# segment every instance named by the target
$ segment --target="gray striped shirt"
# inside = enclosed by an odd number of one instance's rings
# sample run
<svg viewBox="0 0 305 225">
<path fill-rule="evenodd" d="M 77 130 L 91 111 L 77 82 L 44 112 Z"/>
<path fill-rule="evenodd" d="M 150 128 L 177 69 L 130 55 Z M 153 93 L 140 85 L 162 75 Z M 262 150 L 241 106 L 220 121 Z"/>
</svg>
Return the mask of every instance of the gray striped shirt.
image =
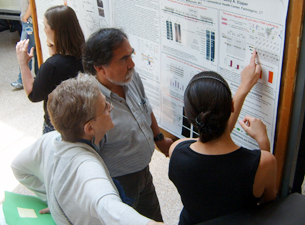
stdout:
<svg viewBox="0 0 305 225">
<path fill-rule="evenodd" d="M 112 177 L 115 177 L 137 172 L 145 168 L 150 162 L 154 149 L 153 133 L 151 129 L 151 117 L 152 109 L 146 96 L 142 82 L 137 72 L 135 72 L 131 82 L 124 87 L 125 95 L 125 99 L 112 92 L 100 83 L 100 89 L 107 99 L 110 102 L 115 106 L 111 113 L 112 119 L 115 125 L 113 129 L 107 132 L 107 142 L 102 145 L 99 153 L 106 164 Z"/>
</svg>

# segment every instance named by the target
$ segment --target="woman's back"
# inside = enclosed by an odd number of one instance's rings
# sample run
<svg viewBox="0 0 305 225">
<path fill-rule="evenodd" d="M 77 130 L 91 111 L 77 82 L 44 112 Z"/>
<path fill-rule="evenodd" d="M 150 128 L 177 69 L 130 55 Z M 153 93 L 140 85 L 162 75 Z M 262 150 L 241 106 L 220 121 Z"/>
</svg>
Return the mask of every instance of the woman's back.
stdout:
<svg viewBox="0 0 305 225">
<path fill-rule="evenodd" d="M 227 214 L 239 210 L 257 205 L 258 199 L 253 194 L 253 185 L 257 169 L 260 161 L 261 151 L 257 150 L 251 151 L 242 147 L 230 153 L 222 155 L 204 155 L 194 151 L 189 146 L 196 140 L 190 140 L 179 143 L 172 154 L 169 169 L 169 177 L 173 182 L 177 188 L 181 197 L 184 207 L 180 219 L 180 224 L 194 224 Z"/>
<path fill-rule="evenodd" d="M 20 66 L 24 89 L 29 98 L 33 102 L 44 101 L 45 121 L 44 120 L 43 134 L 55 129 L 51 123 L 46 107 L 48 96 L 62 81 L 76 76 L 79 71 L 83 71 L 81 57 L 82 53 L 81 49 L 84 42 L 84 36 L 74 10 L 68 6 L 62 5 L 50 7 L 45 13 L 43 21 L 44 29 L 47 39 L 47 44 L 50 57 L 41 66 L 37 74 L 35 79 L 33 78 L 27 62 L 33 57 L 33 47 L 28 54 L 28 47 L 29 41 L 21 41 L 17 43 L 16 48 L 17 56 Z"/>
<path fill-rule="evenodd" d="M 57 54 L 49 58 L 48 58 L 46 62 L 42 64 L 36 78 L 33 83 L 33 87 L 32 92 L 27 96 L 32 102 L 36 102 L 44 100 L 43 108 L 45 113 L 44 117 L 45 125 L 53 129 L 54 129 L 50 121 L 49 115 L 47 109 L 47 104 L 48 96 L 61 82 L 70 78 L 76 77 L 80 71 L 83 71 L 82 63 L 81 59 L 77 59 L 73 56 L 64 56 Z"/>
<path fill-rule="evenodd" d="M 228 84 L 221 75 L 211 71 L 204 71 L 194 76 L 189 83 L 184 94 L 184 110 L 189 122 L 197 129 L 200 138 L 189 140 L 185 139 L 177 141 L 171 145 L 169 152 L 171 158 L 169 172 L 169 176 L 176 186 L 181 196 L 182 201 L 185 207 L 181 214 L 180 224 L 194 224 L 246 208 L 253 207 L 258 203 L 259 198 L 263 201 L 269 201 L 276 198 L 276 161 L 274 156 L 269 152 L 270 144 L 267 134 L 266 126 L 260 120 L 250 116 L 246 116 L 238 122 L 248 135 L 256 140 L 259 149 L 268 151 L 250 150 L 240 147 L 234 143 L 231 137 L 231 132 L 234 128 L 243 103 L 248 93 L 258 80 L 261 69 L 255 62 L 257 53 L 254 51 L 249 65 L 245 67 L 241 73 L 241 83 L 233 98 Z"/>
</svg>

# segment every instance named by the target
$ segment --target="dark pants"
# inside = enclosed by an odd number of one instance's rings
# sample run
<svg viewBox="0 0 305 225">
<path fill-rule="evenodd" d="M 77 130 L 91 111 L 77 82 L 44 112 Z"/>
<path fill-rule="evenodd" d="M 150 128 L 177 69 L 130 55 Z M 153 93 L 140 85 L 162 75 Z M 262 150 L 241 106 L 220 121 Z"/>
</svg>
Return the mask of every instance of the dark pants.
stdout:
<svg viewBox="0 0 305 225">
<path fill-rule="evenodd" d="M 145 216 L 158 222 L 163 222 L 159 203 L 152 180 L 152 176 L 149 170 L 149 165 L 141 171 L 135 173 L 124 175 L 125 176 L 114 177 L 114 179 L 118 180 L 123 187 L 125 192 L 126 196 L 134 200 L 132 206 L 136 211 Z"/>
</svg>

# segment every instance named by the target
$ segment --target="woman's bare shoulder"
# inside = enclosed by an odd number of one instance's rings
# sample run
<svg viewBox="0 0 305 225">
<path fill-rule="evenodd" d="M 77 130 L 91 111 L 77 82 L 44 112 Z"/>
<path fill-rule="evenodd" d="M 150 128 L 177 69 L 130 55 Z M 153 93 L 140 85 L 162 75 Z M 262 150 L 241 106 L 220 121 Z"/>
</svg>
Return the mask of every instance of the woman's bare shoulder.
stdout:
<svg viewBox="0 0 305 225">
<path fill-rule="evenodd" d="M 191 138 L 184 138 L 180 139 L 174 142 L 173 143 L 170 147 L 169 152 L 169 157 L 171 157 L 171 155 L 177 145 L 185 141 L 192 140 L 198 141 L 197 140 L 199 139 Z"/>
</svg>

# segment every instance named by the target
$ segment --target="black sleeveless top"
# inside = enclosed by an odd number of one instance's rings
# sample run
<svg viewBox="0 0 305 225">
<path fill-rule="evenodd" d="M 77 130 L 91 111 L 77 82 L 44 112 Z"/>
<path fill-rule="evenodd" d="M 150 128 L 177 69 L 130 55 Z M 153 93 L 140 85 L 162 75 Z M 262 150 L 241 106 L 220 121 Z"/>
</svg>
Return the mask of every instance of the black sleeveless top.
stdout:
<svg viewBox="0 0 305 225">
<path fill-rule="evenodd" d="M 253 207 L 257 205 L 259 199 L 253 195 L 253 186 L 256 173 L 260 160 L 261 150 L 249 150 L 242 147 L 233 152 L 222 155 L 206 155 L 195 152 L 189 146 L 196 141 L 192 140 L 179 143 L 173 152 L 170 160 L 169 169 L 169 178 L 174 183 L 177 188 L 184 206 L 180 216 L 180 225 L 189 224 L 195 224 L 243 209 Z"/>
</svg>

